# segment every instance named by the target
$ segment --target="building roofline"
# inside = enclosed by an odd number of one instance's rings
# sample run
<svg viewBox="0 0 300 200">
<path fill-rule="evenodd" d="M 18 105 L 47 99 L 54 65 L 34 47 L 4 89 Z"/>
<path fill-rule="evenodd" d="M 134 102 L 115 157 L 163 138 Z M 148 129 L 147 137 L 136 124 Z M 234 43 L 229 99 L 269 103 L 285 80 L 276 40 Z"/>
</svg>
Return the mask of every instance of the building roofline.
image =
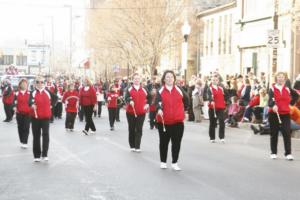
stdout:
<svg viewBox="0 0 300 200">
<path fill-rule="evenodd" d="M 229 3 L 213 8 L 202 11 L 197 14 L 197 18 L 205 17 L 206 16 L 217 13 L 221 11 L 224 11 L 229 9 L 232 8 L 236 7 L 237 5 L 236 1 L 234 1 Z"/>
</svg>

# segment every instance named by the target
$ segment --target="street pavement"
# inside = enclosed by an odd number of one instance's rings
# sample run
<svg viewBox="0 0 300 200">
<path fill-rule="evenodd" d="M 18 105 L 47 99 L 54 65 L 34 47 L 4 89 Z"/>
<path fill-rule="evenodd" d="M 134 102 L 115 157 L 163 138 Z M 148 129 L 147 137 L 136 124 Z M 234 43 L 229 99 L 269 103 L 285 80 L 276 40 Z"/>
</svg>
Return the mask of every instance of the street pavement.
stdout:
<svg viewBox="0 0 300 200">
<path fill-rule="evenodd" d="M 279 160 L 269 160 L 269 137 L 253 135 L 251 130 L 226 128 L 226 145 L 219 142 L 215 144 L 208 143 L 208 121 L 197 124 L 190 122 L 186 122 L 179 163 L 183 171 L 177 172 L 170 169 L 171 153 L 168 157 L 169 167 L 166 171 L 159 168 L 158 135 L 157 130 L 150 130 L 147 120 L 145 121 L 141 153 L 129 152 L 127 127 L 127 123 L 124 111 L 121 111 L 121 121 L 115 124 L 116 131 L 109 131 L 107 111 L 104 109 L 102 118 L 95 118 L 96 134 L 86 136 L 81 133 L 85 124 L 76 120 L 74 133 L 66 132 L 64 128 L 64 119 L 55 121 L 50 128 L 49 162 L 34 163 L 32 152 L 32 135 L 30 135 L 29 142 L 30 148 L 25 150 L 21 149 L 18 140 L 16 121 L 9 123 L 0 122 L 0 200 L 154 200 L 292 200 L 300 200 L 300 141 L 294 138 L 292 144 L 293 153 L 296 159 L 292 162 L 284 160 L 282 138 L 279 139 Z M 4 115 L 2 110 L 0 117 L 4 120 Z"/>
</svg>

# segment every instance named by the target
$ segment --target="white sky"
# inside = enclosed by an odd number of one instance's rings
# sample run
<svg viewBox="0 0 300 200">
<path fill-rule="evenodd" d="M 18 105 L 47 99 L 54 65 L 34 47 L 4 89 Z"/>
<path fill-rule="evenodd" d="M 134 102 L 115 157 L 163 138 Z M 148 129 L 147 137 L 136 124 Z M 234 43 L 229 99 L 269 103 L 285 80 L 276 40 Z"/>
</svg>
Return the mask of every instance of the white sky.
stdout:
<svg viewBox="0 0 300 200">
<path fill-rule="evenodd" d="M 83 35 L 85 18 L 84 17 L 85 14 L 86 0 L 0 0 L 0 48 L 8 48 L 21 47 L 24 43 L 25 39 L 30 43 L 42 43 L 43 39 L 43 27 L 45 33 L 44 37 L 47 44 L 51 44 L 52 33 L 51 30 L 51 16 L 53 16 L 54 22 L 54 31 L 55 47 L 56 51 L 69 52 L 70 18 L 70 9 L 63 5 L 73 5 L 73 41 L 76 41 L 76 45 L 83 46 L 83 42 L 84 40 Z M 76 19 L 74 16 L 82 16 Z"/>
</svg>

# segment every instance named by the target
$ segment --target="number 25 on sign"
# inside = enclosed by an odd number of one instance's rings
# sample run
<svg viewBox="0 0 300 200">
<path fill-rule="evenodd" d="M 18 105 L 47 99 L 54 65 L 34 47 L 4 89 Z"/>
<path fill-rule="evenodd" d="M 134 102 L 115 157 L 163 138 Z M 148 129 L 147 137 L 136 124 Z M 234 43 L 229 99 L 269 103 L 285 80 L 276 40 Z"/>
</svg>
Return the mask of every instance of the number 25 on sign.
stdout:
<svg viewBox="0 0 300 200">
<path fill-rule="evenodd" d="M 267 47 L 272 48 L 279 48 L 280 43 L 279 38 L 279 30 L 269 30 L 268 32 L 268 36 Z"/>
</svg>

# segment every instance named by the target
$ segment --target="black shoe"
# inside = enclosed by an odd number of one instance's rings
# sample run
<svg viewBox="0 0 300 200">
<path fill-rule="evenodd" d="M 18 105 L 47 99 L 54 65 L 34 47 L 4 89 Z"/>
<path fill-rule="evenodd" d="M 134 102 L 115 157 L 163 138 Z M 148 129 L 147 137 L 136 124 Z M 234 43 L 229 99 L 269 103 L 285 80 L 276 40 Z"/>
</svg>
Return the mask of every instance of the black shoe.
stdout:
<svg viewBox="0 0 300 200">
<path fill-rule="evenodd" d="M 119 118 L 117 121 L 116 119 L 116 122 L 120 122 Z"/>
<path fill-rule="evenodd" d="M 88 131 L 84 130 L 82 132 L 86 135 L 88 136 Z"/>
<path fill-rule="evenodd" d="M 114 129 L 114 127 L 111 127 L 110 130 L 113 131 Z"/>
<path fill-rule="evenodd" d="M 249 127 L 253 130 L 254 134 L 257 134 L 261 131 L 259 130 L 253 125 L 252 125 Z"/>
<path fill-rule="evenodd" d="M 3 122 L 10 122 L 8 121 L 10 120 L 7 119 L 3 120 Z"/>
<path fill-rule="evenodd" d="M 101 118 L 101 115 L 98 115 L 98 118 Z"/>
</svg>

